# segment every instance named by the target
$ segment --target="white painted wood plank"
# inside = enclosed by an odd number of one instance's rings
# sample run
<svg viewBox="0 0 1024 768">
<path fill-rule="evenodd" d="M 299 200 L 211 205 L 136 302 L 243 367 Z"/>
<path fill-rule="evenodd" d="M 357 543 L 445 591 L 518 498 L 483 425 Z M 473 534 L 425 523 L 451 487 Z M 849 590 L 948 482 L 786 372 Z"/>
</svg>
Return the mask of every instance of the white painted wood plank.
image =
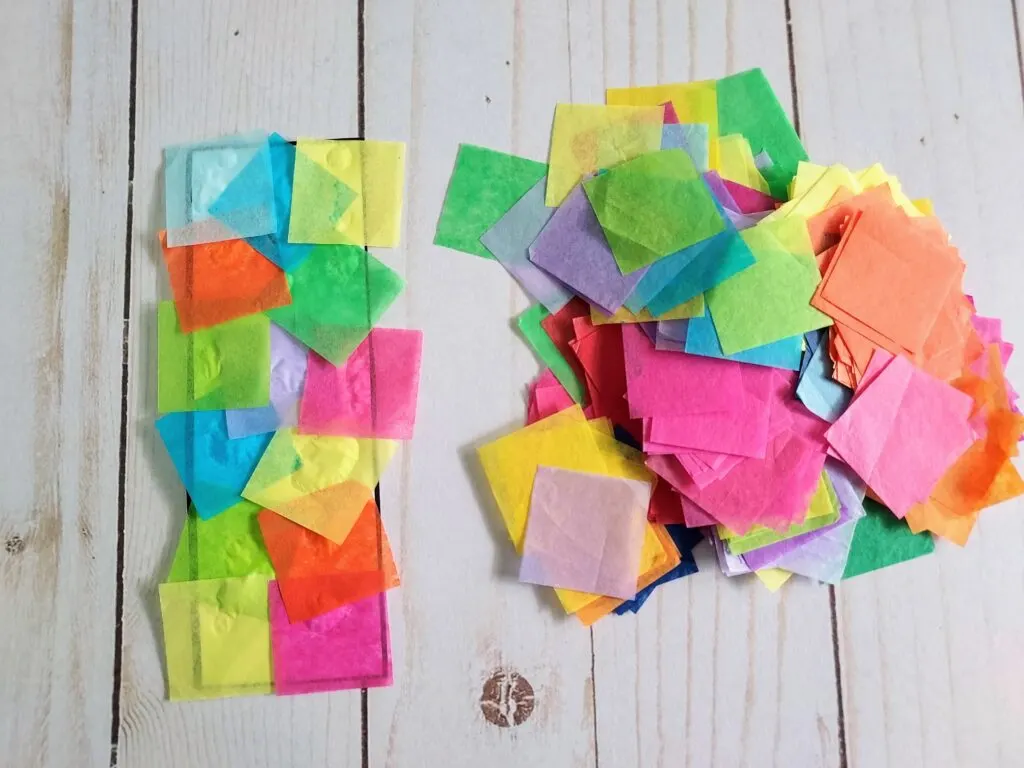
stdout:
<svg viewBox="0 0 1024 768">
<path fill-rule="evenodd" d="M 966 287 L 976 297 L 981 314 L 1002 316 L 1009 340 L 1024 340 L 1024 318 L 1019 309 L 1021 230 L 1016 224 L 1024 182 L 1021 89 L 1010 3 L 902 2 L 835 2 L 824 9 L 813 3 L 794 3 L 794 35 L 803 135 L 814 160 L 862 165 L 878 160 L 899 176 L 910 196 L 929 196 L 967 263 Z M 1024 536 L 1024 505 L 1017 500 L 985 513 L 965 550 L 940 541 L 937 555 L 844 583 L 837 592 L 849 763 L 853 766 L 906 766 L 1019 765 L 1024 748 L 1024 670 L 1019 659 L 1024 636 L 1024 571 L 1018 551 Z M 1019 358 L 1010 362 L 1010 376 L 1020 382 L 1024 366 Z"/>
<path fill-rule="evenodd" d="M 838 765 L 838 714 L 828 590 L 799 579 L 772 595 L 753 577 L 726 578 L 719 572 L 712 553 L 701 545 L 698 574 L 660 588 L 636 616 L 610 617 L 594 625 L 598 752 L 601 766 L 797 766 Z M 604 61 L 573 62 L 574 89 L 601 99 L 603 87 L 676 82 L 715 77 L 761 65 L 787 110 L 791 100 L 784 3 L 663 2 L 655 5 L 607 3 L 604 8 Z M 587 22 L 577 28 L 573 16 L 572 51 L 587 50 Z"/>
<path fill-rule="evenodd" d="M 590 637 L 586 629 L 560 612 L 551 594 L 516 582 L 515 558 L 475 458 L 475 446 L 524 422 L 524 387 L 538 369 L 528 349 L 512 330 L 511 318 L 528 304 L 499 264 L 430 245 L 459 142 L 467 142 L 545 159 L 554 104 L 569 97 L 565 6 L 536 0 L 487 5 L 466 0 L 390 0 L 366 4 L 367 137 L 408 141 L 406 220 L 403 248 L 375 253 L 405 273 L 409 285 L 385 323 L 423 329 L 425 336 L 417 434 L 381 482 L 383 514 L 402 569 L 403 586 L 390 597 L 396 664 L 394 689 L 369 692 L 369 750 L 371 766 L 419 766 L 534 765 L 589 766 L 594 764 Z M 523 724 L 505 729 L 485 721 L 479 704 L 486 679 L 502 668 L 520 673 L 535 689 L 535 710 Z"/>
<path fill-rule="evenodd" d="M 50 0 L 6 7 L 0 33 L 0 215 L 6 270 L 0 285 L 0 314 L 3 320 L 0 421 L 6 437 L 0 450 L 0 633 L 0 764 L 16 766 L 106 766 L 110 760 L 114 634 L 125 195 L 127 188 L 128 71 L 130 4 L 119 0 Z"/>
<path fill-rule="evenodd" d="M 185 512 L 185 495 L 154 429 L 156 376 L 155 304 L 170 295 L 155 235 L 163 220 L 161 149 L 167 144 L 262 128 L 289 135 L 354 136 L 357 130 L 357 22 L 355 0 L 308 2 L 298 9 L 293 3 L 243 0 L 197 2 L 162 0 L 140 4 L 131 324 L 124 631 L 121 744 L 122 764 L 132 766 L 191 765 L 242 766 L 321 765 L 342 766 L 361 764 L 360 695 L 358 691 L 284 698 L 269 697 L 175 704 L 166 702 L 161 629 L 156 588 L 166 573 Z"/>
</svg>

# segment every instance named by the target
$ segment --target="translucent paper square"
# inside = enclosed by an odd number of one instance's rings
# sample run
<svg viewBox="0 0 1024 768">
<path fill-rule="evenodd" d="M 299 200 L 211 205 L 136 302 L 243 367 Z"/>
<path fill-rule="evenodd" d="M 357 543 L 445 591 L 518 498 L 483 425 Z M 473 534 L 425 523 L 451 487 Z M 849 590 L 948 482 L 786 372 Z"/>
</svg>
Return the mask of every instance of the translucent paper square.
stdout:
<svg viewBox="0 0 1024 768">
<path fill-rule="evenodd" d="M 314 248 L 307 259 L 288 275 L 292 298 L 291 305 L 267 311 L 268 317 L 323 357 L 335 364 L 340 364 L 356 349 L 404 287 L 404 282 L 400 276 L 359 246 L 322 245 Z"/>
<path fill-rule="evenodd" d="M 269 510 L 263 510 L 259 515 L 259 526 L 266 549 L 277 573 L 278 585 L 290 622 L 306 621 L 339 607 L 377 594 L 399 585 L 398 573 L 376 504 L 372 500 L 367 502 L 344 541 L 338 544 Z"/>
<path fill-rule="evenodd" d="M 422 331 L 378 328 L 370 331 L 368 336 L 345 362 L 336 366 L 314 354 L 308 359 L 308 372 L 300 408 L 299 427 L 303 433 L 401 439 L 412 439 L 415 421 L 422 345 Z"/>
<path fill-rule="evenodd" d="M 270 611 L 273 641 L 273 665 L 276 694 L 282 695 L 388 686 L 392 684 L 392 668 L 389 625 L 386 598 L 381 594 L 346 605 L 307 622 L 289 623 L 276 583 L 270 585 Z"/>
<path fill-rule="evenodd" d="M 264 315 L 252 315 L 188 334 L 183 333 L 178 324 L 174 302 L 160 302 L 158 310 L 158 411 L 165 412 L 212 410 L 259 407 L 269 403 L 270 356 L 269 322 Z"/>
<path fill-rule="evenodd" d="M 857 473 L 896 516 L 902 518 L 913 505 L 926 501 L 941 477 L 977 437 L 969 421 L 974 403 L 970 396 L 922 371 L 902 356 L 892 357 L 882 351 L 876 351 L 869 368 L 850 406 L 828 430 L 826 437 L 833 451 Z"/>
<path fill-rule="evenodd" d="M 303 243 L 348 244 L 395 248 L 399 243 L 403 202 L 405 146 L 402 142 L 300 139 L 297 144 L 289 236 L 290 242 Z M 354 197 L 345 204 L 346 188 Z M 324 171 L 332 178 L 324 178 Z"/>
<path fill-rule="evenodd" d="M 647 523 L 641 555 L 640 574 L 637 579 L 637 593 L 646 588 L 680 564 L 681 559 L 665 526 Z M 590 626 L 599 619 L 611 613 L 623 603 L 622 599 L 606 596 L 598 596 L 574 612 L 584 626 Z M 588 594 L 555 589 L 565 606 L 564 594 L 582 595 Z"/>
<path fill-rule="evenodd" d="M 311 243 L 338 243 L 343 241 L 338 228 L 342 226 L 343 218 L 360 196 L 340 179 L 305 153 L 296 150 L 292 163 L 293 171 L 292 201 L 294 205 L 290 207 L 288 233 L 289 243 L 309 248 Z"/>
<path fill-rule="evenodd" d="M 529 248 L 529 257 L 532 263 L 558 280 L 576 294 L 611 315 L 619 309 L 644 275 L 643 269 L 627 274 L 622 272 L 583 187 L 577 187 L 566 197 Z"/>
<path fill-rule="evenodd" d="M 395 441 L 324 436 L 300 435 L 293 429 L 283 429 L 276 433 L 243 491 L 244 497 L 289 519 L 337 543 L 344 541 L 368 501 L 373 499 L 373 490 L 398 446 Z"/>
<path fill-rule="evenodd" d="M 238 579 L 219 579 L 161 584 L 159 589 L 165 646 L 169 697 L 173 701 L 269 694 L 272 690 L 270 631 L 266 576 L 256 575 Z"/>
<path fill-rule="evenodd" d="M 708 164 L 712 169 L 718 166 L 717 148 L 719 133 L 717 95 L 717 80 L 707 80 L 685 83 L 676 83 L 624 88 L 609 88 L 606 92 L 607 105 L 654 106 L 669 103 L 665 112 L 671 106 L 679 124 L 698 124 L 706 127 L 706 140 L 708 151 Z"/>
<path fill-rule="evenodd" d="M 895 517 L 889 509 L 870 498 L 865 498 L 864 503 L 865 516 L 857 522 L 842 579 L 846 579 L 913 559 L 934 552 L 935 545 L 931 534 L 927 532 L 913 533 L 906 522 Z"/>
<path fill-rule="evenodd" d="M 247 240 L 254 249 L 285 271 L 292 271 L 311 251 L 311 245 L 289 242 L 289 227 L 292 203 L 292 183 L 295 169 L 296 149 L 294 145 L 274 132 L 269 138 L 275 210 L 277 222 L 277 230 L 271 234 L 252 237 Z M 346 192 L 340 192 L 340 196 L 350 203 L 356 197 L 349 189 L 346 197 Z"/>
<path fill-rule="evenodd" d="M 157 420 L 156 427 L 189 494 L 200 517 L 206 520 L 242 501 L 241 493 L 270 440 L 270 436 L 262 434 L 238 439 L 229 439 L 224 411 L 170 413 Z"/>
<path fill-rule="evenodd" d="M 167 242 L 172 247 L 270 234 L 277 229 L 269 145 L 266 134 L 257 133 L 221 137 L 206 141 L 167 147 L 164 152 L 165 195 Z"/>
<path fill-rule="evenodd" d="M 636 299 L 638 304 L 646 305 L 652 314 L 661 318 L 678 305 L 725 281 L 756 263 L 755 257 L 736 229 L 727 220 L 725 229 L 719 234 L 658 261 L 650 267 L 631 298 Z"/>
<path fill-rule="evenodd" d="M 685 150 L 692 160 L 697 170 L 703 173 L 709 171 L 709 130 L 706 124 L 696 123 L 698 124 L 667 124 L 663 126 L 661 149 L 668 149 L 676 148 Z"/>
<path fill-rule="evenodd" d="M 519 577 L 521 581 L 628 599 L 636 595 L 647 510 L 651 489 L 650 484 L 639 481 L 564 470 L 543 466 L 538 468 L 534 481 Z"/>
<path fill-rule="evenodd" d="M 737 353 L 728 356 L 723 354 L 716 330 L 709 313 L 688 320 L 685 339 L 685 349 L 686 353 L 732 360 L 757 365 L 775 367 L 790 370 L 799 370 L 803 347 L 803 335 L 791 336 Z"/>
<path fill-rule="evenodd" d="M 291 299 L 284 272 L 250 246 L 245 240 L 232 240 L 176 247 L 166 246 L 166 233 L 161 233 L 160 239 L 181 328 L 187 333 L 290 303 Z"/>
</svg>

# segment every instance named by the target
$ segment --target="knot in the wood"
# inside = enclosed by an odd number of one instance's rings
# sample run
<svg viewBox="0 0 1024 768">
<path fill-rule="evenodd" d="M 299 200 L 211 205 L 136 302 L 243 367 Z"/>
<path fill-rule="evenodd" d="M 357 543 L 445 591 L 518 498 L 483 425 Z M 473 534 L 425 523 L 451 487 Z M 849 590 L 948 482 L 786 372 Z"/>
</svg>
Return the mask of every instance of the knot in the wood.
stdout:
<svg viewBox="0 0 1024 768">
<path fill-rule="evenodd" d="M 483 716 L 489 723 L 501 727 L 521 726 L 532 714 L 535 706 L 534 689 L 527 679 L 514 670 L 508 669 L 496 669 L 484 683 L 480 699 L 480 705 Z"/>
<path fill-rule="evenodd" d="M 19 554 L 24 551 L 26 544 L 23 538 L 17 535 L 12 535 L 5 540 L 5 549 L 8 554 L 15 555 Z"/>
</svg>

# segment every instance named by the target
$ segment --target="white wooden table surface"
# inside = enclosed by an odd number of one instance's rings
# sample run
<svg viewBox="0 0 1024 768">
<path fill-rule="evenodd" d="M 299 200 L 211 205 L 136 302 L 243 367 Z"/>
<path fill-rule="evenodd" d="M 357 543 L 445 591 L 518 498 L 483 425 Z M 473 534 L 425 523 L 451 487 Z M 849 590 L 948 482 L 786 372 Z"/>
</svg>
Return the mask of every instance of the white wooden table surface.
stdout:
<svg viewBox="0 0 1024 768">
<path fill-rule="evenodd" d="M 604 87 L 709 78 L 754 66 L 763 67 L 816 161 L 863 165 L 880 159 L 914 197 L 929 195 L 968 262 L 967 284 L 984 313 L 1004 316 L 1008 338 L 1024 344 L 1021 276 L 1024 120 L 1018 21 L 1014 0 L 310 0 L 3 0 L 0 33 L 0 231 L 6 267 L 0 282 L 0 426 L 0 766 L 751 766 L 1024 766 L 1024 503 L 987 512 L 965 552 L 940 544 L 937 555 L 827 589 L 796 579 L 775 596 L 749 580 L 726 581 L 703 556 L 704 572 L 661 589 L 635 618 L 609 617 L 591 631 L 562 616 L 547 595 L 510 578 L 509 548 L 475 468 L 472 446 L 523 420 L 523 388 L 538 366 L 509 323 L 527 301 L 498 265 L 430 245 L 457 144 L 466 141 L 544 159 L 555 102 L 602 102 Z M 396 682 L 392 689 L 181 704 L 166 703 L 156 585 L 166 571 L 185 508 L 182 488 L 155 433 L 155 303 L 169 293 L 154 234 L 161 224 L 160 149 L 166 144 L 256 127 L 297 135 L 399 139 L 409 143 L 403 247 L 376 253 L 409 281 L 384 324 L 424 329 L 425 344 L 418 430 L 382 480 L 382 510 L 405 583 L 390 595 Z M 535 690 L 534 708 L 520 724 L 502 728 L 485 718 L 480 698 L 499 697 L 487 710 L 518 722 L 526 712 L 489 678 L 514 672 Z M 1016 359 L 1010 373 L 1024 386 L 1024 363 Z"/>
</svg>

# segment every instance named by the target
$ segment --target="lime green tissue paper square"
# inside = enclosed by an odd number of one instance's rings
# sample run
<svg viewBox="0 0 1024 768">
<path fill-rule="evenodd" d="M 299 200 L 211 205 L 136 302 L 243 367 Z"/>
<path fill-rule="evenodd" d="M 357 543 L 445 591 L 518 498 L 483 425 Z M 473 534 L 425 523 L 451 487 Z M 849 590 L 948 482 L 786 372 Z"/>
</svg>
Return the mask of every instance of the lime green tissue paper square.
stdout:
<svg viewBox="0 0 1024 768">
<path fill-rule="evenodd" d="M 832 319 L 811 306 L 809 302 L 821 278 L 804 220 L 797 216 L 777 222 L 764 222 L 739 233 L 756 260 L 755 264 L 708 290 L 704 295 L 724 354 L 730 355 L 832 325 Z"/>
<path fill-rule="evenodd" d="M 166 582 L 174 582 L 243 577 L 260 574 L 272 578 L 275 573 L 260 532 L 257 517 L 263 507 L 248 501 L 243 501 L 204 521 L 197 516 L 194 506 L 190 506 Z"/>
<path fill-rule="evenodd" d="M 171 412 L 263 407 L 269 403 L 270 359 L 269 323 L 266 317 L 259 315 L 247 316 L 188 334 L 181 332 L 173 301 L 163 301 L 158 308 L 158 411 L 165 413 Z"/>
</svg>

